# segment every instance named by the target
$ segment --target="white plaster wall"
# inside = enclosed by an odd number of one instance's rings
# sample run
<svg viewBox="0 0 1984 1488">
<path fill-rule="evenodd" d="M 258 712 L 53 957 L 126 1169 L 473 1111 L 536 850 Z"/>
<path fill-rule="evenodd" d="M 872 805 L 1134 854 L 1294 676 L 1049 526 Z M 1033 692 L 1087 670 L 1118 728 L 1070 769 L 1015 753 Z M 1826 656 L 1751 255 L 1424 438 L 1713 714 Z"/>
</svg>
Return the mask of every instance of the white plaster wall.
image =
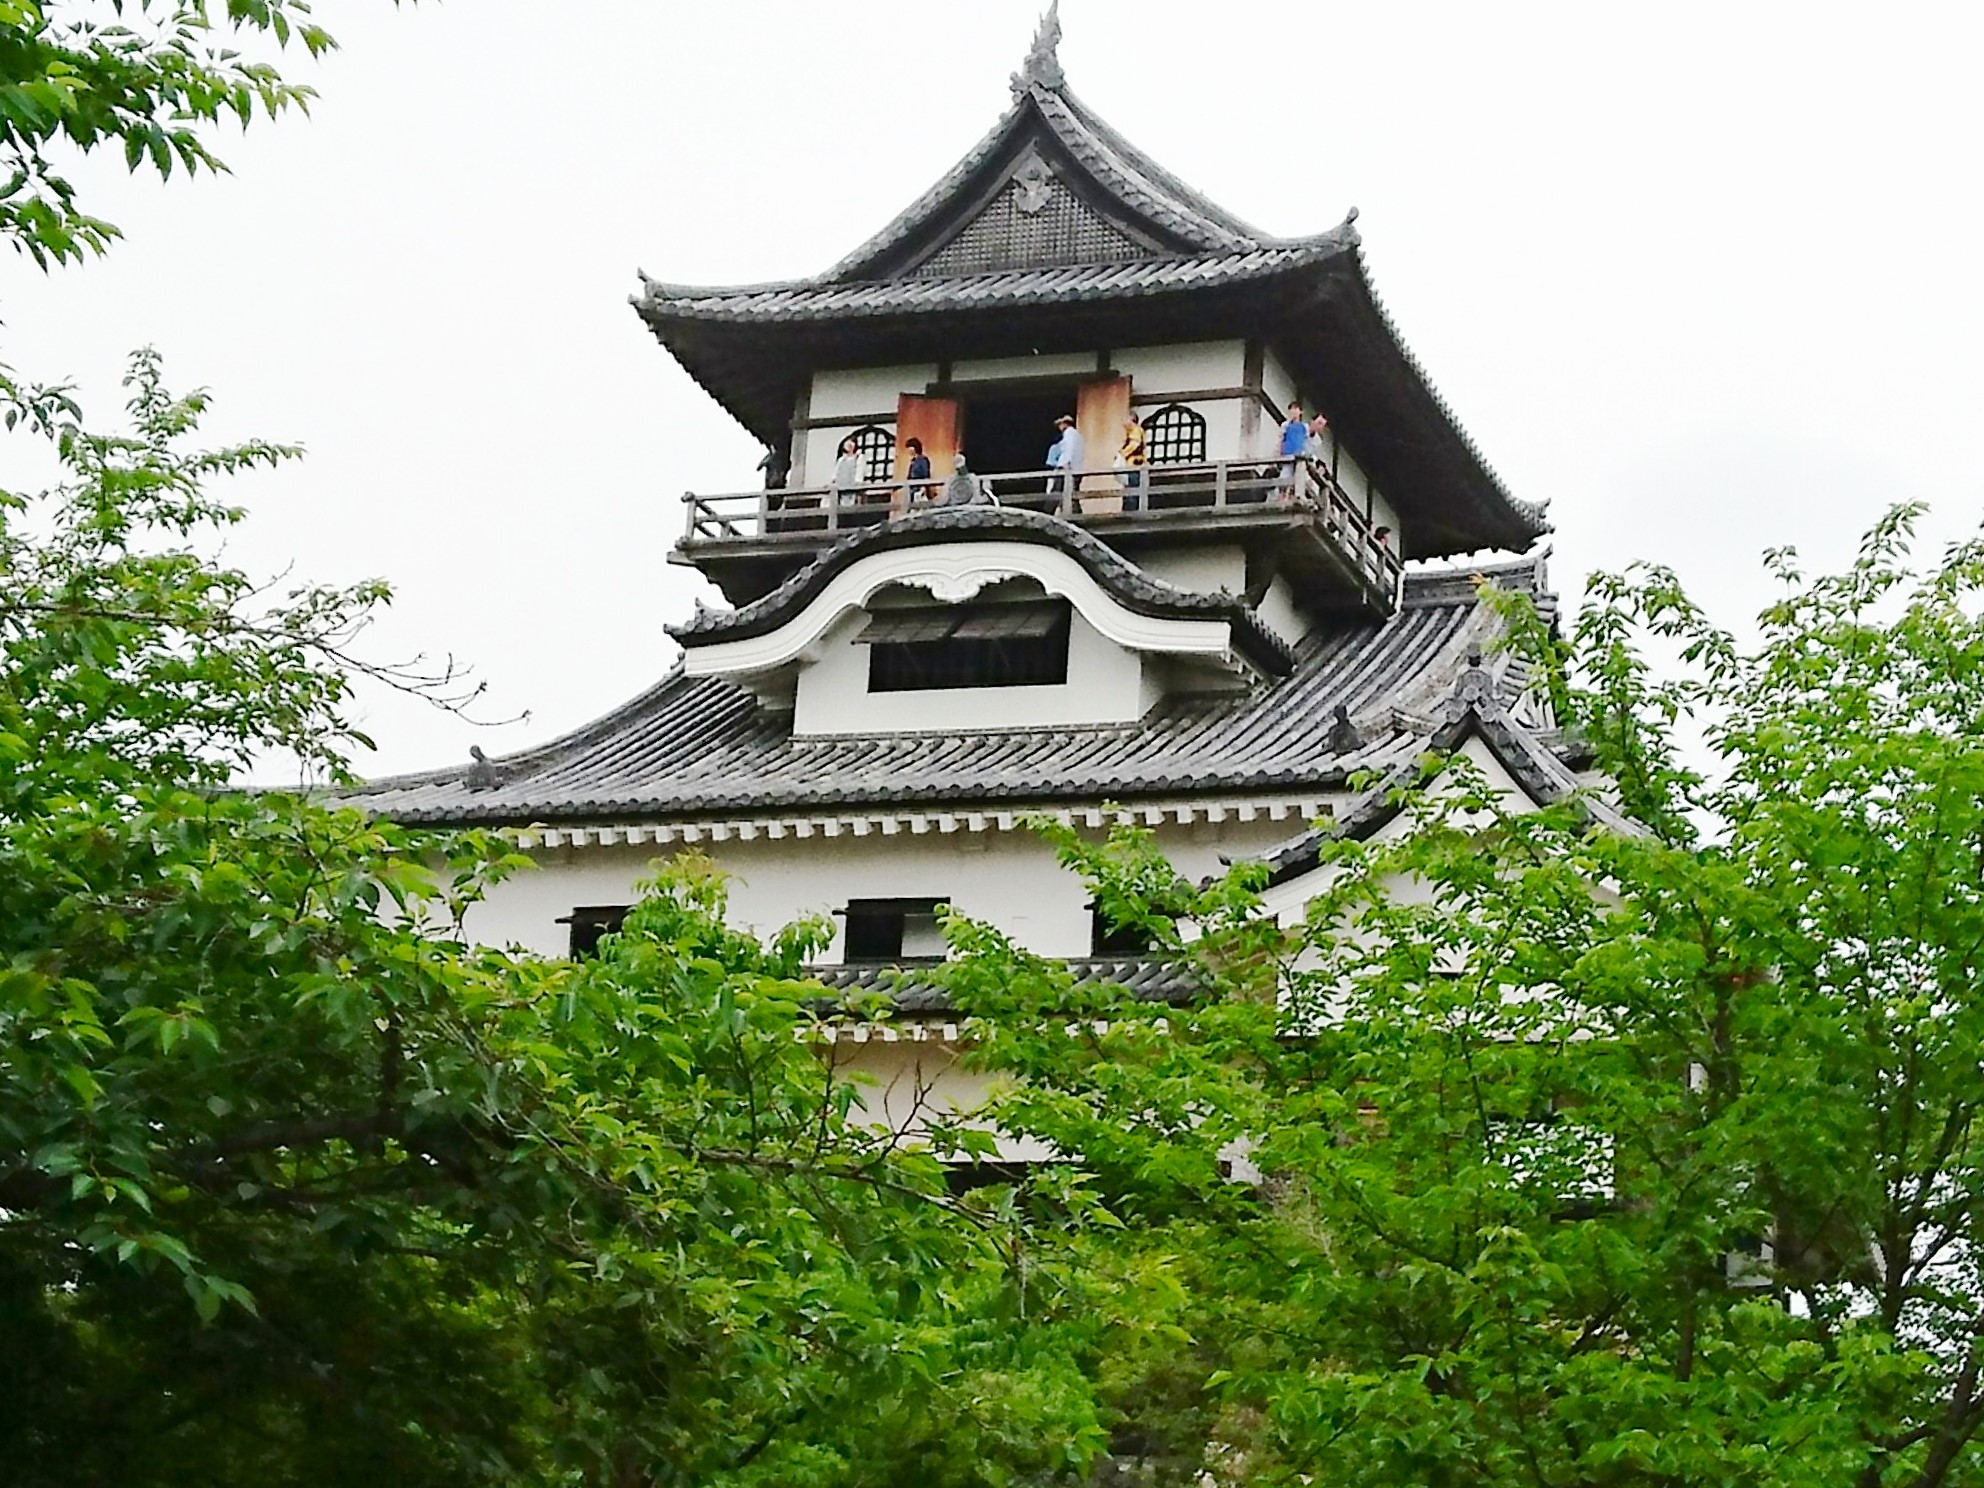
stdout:
<svg viewBox="0 0 1984 1488">
<path fill-rule="evenodd" d="M 1374 526 L 1388 526 L 1391 530 L 1391 546 L 1395 552 L 1402 548 L 1402 530 L 1396 510 L 1380 489 L 1371 488 L 1368 503 L 1369 515 Z"/>
<path fill-rule="evenodd" d="M 954 362 L 950 371 L 953 383 L 978 382 L 1034 376 L 1091 377 L 1097 375 L 1098 358 L 1095 352 L 1045 354 Z M 922 391 L 920 386 L 910 391 Z"/>
<path fill-rule="evenodd" d="M 1163 405 L 1143 401 L 1149 397 L 1187 391 L 1238 388 L 1245 378 L 1245 342 L 1232 340 L 1124 349 L 1110 353 L 1113 369 L 1131 378 L 1139 416 L 1147 419 Z M 1185 401 L 1187 405 L 1207 420 L 1207 457 L 1212 460 L 1245 458 L 1254 452 L 1242 448 L 1241 435 L 1243 402 L 1238 398 Z"/>
<path fill-rule="evenodd" d="M 1264 440 L 1258 427 L 1251 450 L 1243 442 L 1244 401 L 1235 397 L 1214 401 L 1187 404 L 1201 414 L 1207 421 L 1207 458 L 1212 461 L 1254 458 L 1258 454 L 1272 452 L 1273 440 Z"/>
<path fill-rule="evenodd" d="M 972 834 L 873 830 L 866 835 L 724 842 L 700 849 L 731 876 L 730 922 L 765 936 L 806 913 L 825 914 L 852 898 L 941 897 L 1041 955 L 1075 957 L 1090 951 L 1090 919 L 1085 888 L 1038 835 L 1026 830 Z M 493 887 L 485 901 L 469 910 L 464 930 L 475 943 L 518 946 L 541 955 L 564 956 L 569 945 L 567 927 L 556 922 L 577 907 L 623 905 L 638 900 L 637 884 L 652 876 L 660 853 L 642 846 L 539 849 L 531 855 L 538 866 Z M 1302 822 L 1261 820 L 1158 829 L 1158 840 L 1182 874 L 1194 879 L 1222 871 L 1221 856 L 1255 855 L 1296 834 Z M 839 919 L 835 919 L 836 942 L 821 958 L 828 965 L 842 960 Z"/>
<path fill-rule="evenodd" d="M 1327 451 L 1326 463 L 1333 461 L 1338 483 L 1359 511 L 1367 514 L 1374 525 L 1385 525 L 1392 529 L 1394 550 L 1401 546 L 1401 529 L 1396 509 L 1380 490 L 1376 489 L 1364 469 L 1338 438 L 1333 427 L 1325 434 Z"/>
<path fill-rule="evenodd" d="M 1274 632 L 1292 645 L 1298 643 L 1308 632 L 1311 622 L 1297 604 L 1291 587 L 1281 575 L 1276 574 L 1255 610 L 1256 615 Z"/>
<path fill-rule="evenodd" d="M 1272 402 L 1277 411 L 1276 424 L 1286 419 L 1286 405 L 1298 396 L 1297 385 L 1293 377 L 1270 349 L 1264 354 L 1262 384 L 1264 393 Z"/>
<path fill-rule="evenodd" d="M 1077 611 L 1071 618 L 1067 681 L 1063 684 L 872 693 L 868 690 L 869 648 L 854 641 L 867 621 L 866 612 L 851 612 L 832 627 L 817 645 L 817 658 L 798 675 L 793 733 L 804 736 L 945 732 L 1136 721 L 1157 701 L 1157 684 L 1141 656 L 1103 637 Z"/>
<path fill-rule="evenodd" d="M 1238 387 L 1244 380 L 1245 348 L 1241 340 L 1233 340 L 1125 349 L 1111 352 L 1111 367 L 1118 373 L 1133 379 L 1132 395 Z"/>
<path fill-rule="evenodd" d="M 1007 1083 L 995 1073 L 965 1067 L 962 1048 L 936 1041 L 887 1043 L 875 1039 L 862 1044 L 845 1037 L 821 1050 L 822 1060 L 831 1060 L 836 1077 L 857 1087 L 857 1103 L 878 1127 L 918 1135 L 927 1130 L 933 1118 L 977 1111 Z M 997 1137 L 998 1156 L 1008 1161 L 1045 1161 L 1054 1155 L 1047 1145 L 1031 1138 Z"/>
<path fill-rule="evenodd" d="M 1245 591 L 1245 552 L 1238 544 L 1159 550 L 1140 555 L 1139 566 L 1152 577 L 1190 591 L 1202 593 L 1226 592 L 1237 595 Z"/>
<path fill-rule="evenodd" d="M 911 364 L 896 366 L 820 371 L 814 376 L 808 417 L 816 419 L 888 414 L 891 423 L 902 393 L 923 393 L 936 376 L 936 364 Z"/>
<path fill-rule="evenodd" d="M 1110 353 L 1112 371 L 1131 378 L 1137 396 L 1241 386 L 1245 373 L 1245 342 L 1231 340 L 1126 349 Z M 903 393 L 921 393 L 937 378 L 936 364 L 910 364 L 888 367 L 829 370 L 815 373 L 808 412 L 812 420 L 857 419 L 894 430 L 897 399 Z M 1089 377 L 1097 374 L 1096 354 L 1084 352 L 962 361 L 951 367 L 952 382 L 960 385 L 1029 376 Z M 1274 452 L 1273 430 L 1257 433 L 1253 448 L 1242 448 L 1242 400 L 1230 398 L 1187 403 L 1207 420 L 1208 457 L 1215 460 L 1249 458 Z M 855 425 L 808 429 L 799 444 L 795 484 L 822 485 L 830 478 L 839 445 Z M 1146 417 L 1156 406 L 1140 403 L 1139 412 Z"/>
</svg>

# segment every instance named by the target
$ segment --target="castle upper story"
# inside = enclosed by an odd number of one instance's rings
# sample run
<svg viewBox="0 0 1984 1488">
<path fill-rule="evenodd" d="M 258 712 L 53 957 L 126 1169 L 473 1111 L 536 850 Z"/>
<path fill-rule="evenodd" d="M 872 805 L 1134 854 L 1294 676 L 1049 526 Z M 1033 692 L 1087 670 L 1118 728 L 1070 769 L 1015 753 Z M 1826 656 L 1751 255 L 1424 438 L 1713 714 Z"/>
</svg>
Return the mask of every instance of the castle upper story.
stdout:
<svg viewBox="0 0 1984 1488">
<path fill-rule="evenodd" d="M 1269 237 L 1193 190 L 1121 136 L 1071 92 L 1056 55 L 1058 25 L 1050 8 L 999 121 L 948 173 L 839 264 L 812 279 L 719 289 L 644 280 L 634 306 L 661 343 L 766 449 L 762 480 L 732 491 L 689 493 L 676 561 L 696 566 L 738 605 L 764 596 L 853 529 L 898 520 L 944 499 L 961 460 L 981 501 L 1047 513 L 1083 528 L 1135 562 L 1164 565 L 1178 549 L 1237 552 L 1253 590 L 1280 576 L 1306 613 L 1388 615 L 1398 608 L 1402 562 L 1493 549 L 1521 551 L 1548 528 L 1540 511 L 1508 493 L 1426 379 L 1370 286 L 1352 211 L 1337 227 L 1305 239 Z M 1284 462 L 1283 430 L 1292 404 L 1321 419 L 1299 462 Z M 1073 467 L 1054 459 L 1065 429 L 1076 437 Z"/>
</svg>

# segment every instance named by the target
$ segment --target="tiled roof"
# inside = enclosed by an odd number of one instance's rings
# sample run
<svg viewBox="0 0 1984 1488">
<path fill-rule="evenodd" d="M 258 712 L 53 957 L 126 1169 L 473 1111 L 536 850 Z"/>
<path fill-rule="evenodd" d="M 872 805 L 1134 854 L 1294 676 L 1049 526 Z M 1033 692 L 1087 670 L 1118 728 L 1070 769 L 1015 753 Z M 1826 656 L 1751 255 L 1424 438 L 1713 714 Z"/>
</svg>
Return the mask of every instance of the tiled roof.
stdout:
<svg viewBox="0 0 1984 1488">
<path fill-rule="evenodd" d="M 1188 966 L 1158 957 L 1082 958 L 1065 963 L 1077 988 L 1099 985 L 1118 986 L 1142 1000 L 1176 1006 L 1188 1002 L 1201 988 Z M 850 965 L 809 968 L 806 975 L 838 995 L 868 992 L 889 992 L 894 1010 L 911 1015 L 954 1011 L 948 993 L 917 966 Z"/>
<path fill-rule="evenodd" d="M 667 820 L 786 809 L 829 810 L 870 804 L 1095 802 L 1197 793 L 1338 787 L 1353 770 L 1388 767 L 1422 749 L 1427 729 L 1474 649 L 1495 633 L 1500 621 L 1475 600 L 1417 603 L 1415 589 L 1446 582 L 1407 576 L 1407 604 L 1389 621 L 1333 621 L 1303 639 L 1290 674 L 1246 694 L 1173 697 L 1135 724 L 876 736 L 793 737 L 790 714 L 773 711 L 736 683 L 674 672 L 625 706 L 562 739 L 479 767 L 473 789 L 465 767 L 378 780 L 351 793 L 366 808 L 402 821 L 446 823 Z M 1485 571 L 1504 586 L 1536 590 L 1542 583 L 1540 560 Z M 1361 737 L 1344 749 L 1337 709 L 1346 710 Z M 1497 665 L 1498 686 L 1514 688 L 1516 677 Z"/>
<path fill-rule="evenodd" d="M 824 551 L 772 592 L 734 611 L 699 608 L 689 622 L 669 628 L 668 634 L 686 647 L 763 634 L 785 622 L 853 562 L 868 553 L 972 537 L 1036 543 L 1068 551 L 1116 600 L 1135 612 L 1160 618 L 1223 618 L 1234 626 L 1234 644 L 1271 675 L 1285 674 L 1294 664 L 1294 651 L 1240 599 L 1226 594 L 1185 590 L 1153 578 L 1086 531 L 1060 517 L 1018 508 L 962 506 L 933 508 L 854 533 Z"/>
<path fill-rule="evenodd" d="M 1493 677 L 1477 653 L 1456 678 L 1439 726 L 1426 736 L 1412 755 L 1392 762 L 1375 784 L 1341 809 L 1329 823 L 1309 828 L 1261 855 L 1275 883 L 1298 877 L 1317 865 L 1323 844 L 1336 838 L 1367 839 L 1397 817 L 1403 808 L 1400 793 L 1418 771 L 1420 753 L 1450 754 L 1472 736 L 1480 739 L 1520 788 L 1540 807 L 1571 799 L 1585 819 L 1612 832 L 1636 836 L 1645 829 L 1621 812 L 1604 792 L 1587 788 L 1575 775 L 1564 757 L 1572 751 L 1558 740 L 1547 739 L 1515 717 L 1509 708 L 1507 682 Z"/>
<path fill-rule="evenodd" d="M 1092 181 L 1147 226 L 1176 241 L 1178 248 L 1210 254 L 1259 247 L 1274 241 L 1173 176 L 1100 119 L 1064 85 L 1033 81 L 1019 91 L 1013 104 L 986 135 L 942 177 L 882 229 L 829 270 L 817 282 L 847 282 L 883 276 L 900 246 L 954 212 L 973 180 L 1003 157 L 1011 158 L 1023 135 L 1039 131 L 1081 165 Z"/>
<path fill-rule="evenodd" d="M 704 288 L 646 280 L 636 306 L 652 320 L 748 321 L 759 324 L 891 315 L 931 309 L 958 310 L 1128 298 L 1241 284 L 1334 258 L 1354 248 L 1354 229 L 1342 229 L 1309 240 L 1187 257 L 1144 258 L 1125 262 L 1010 269 L 974 274 L 851 282 L 808 280 L 725 288 Z"/>
</svg>

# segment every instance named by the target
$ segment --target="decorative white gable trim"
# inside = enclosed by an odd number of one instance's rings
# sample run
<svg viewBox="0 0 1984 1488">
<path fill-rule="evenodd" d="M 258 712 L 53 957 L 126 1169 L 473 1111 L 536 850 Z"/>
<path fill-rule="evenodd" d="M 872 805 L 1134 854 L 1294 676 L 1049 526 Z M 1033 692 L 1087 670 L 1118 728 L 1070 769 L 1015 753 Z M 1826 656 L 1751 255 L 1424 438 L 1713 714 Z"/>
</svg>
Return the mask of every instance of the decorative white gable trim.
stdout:
<svg viewBox="0 0 1984 1488">
<path fill-rule="evenodd" d="M 992 541 L 913 547 L 873 553 L 848 565 L 797 615 L 765 635 L 689 647 L 683 657 L 686 675 L 744 677 L 773 671 L 804 656 L 845 612 L 865 605 L 879 589 L 898 585 L 924 589 L 943 604 L 967 602 L 989 584 L 1013 578 L 1032 578 L 1049 594 L 1065 598 L 1099 634 L 1130 651 L 1201 657 L 1235 667 L 1244 665 L 1233 651 L 1230 623 L 1224 619 L 1182 620 L 1141 616 L 1118 603 L 1075 558 L 1061 550 L 1031 543 Z"/>
</svg>

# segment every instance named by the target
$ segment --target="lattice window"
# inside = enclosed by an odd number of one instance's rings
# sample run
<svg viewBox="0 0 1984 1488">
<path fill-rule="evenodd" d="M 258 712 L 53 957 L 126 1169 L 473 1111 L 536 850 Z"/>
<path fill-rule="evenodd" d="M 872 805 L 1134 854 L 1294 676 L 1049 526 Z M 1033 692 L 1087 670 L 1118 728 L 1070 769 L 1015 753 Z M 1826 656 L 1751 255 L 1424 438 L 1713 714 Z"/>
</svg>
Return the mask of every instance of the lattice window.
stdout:
<svg viewBox="0 0 1984 1488">
<path fill-rule="evenodd" d="M 1148 460 L 1153 465 L 1204 463 L 1207 458 L 1207 425 L 1205 417 L 1186 405 L 1172 404 L 1164 407 L 1144 422 Z"/>
<path fill-rule="evenodd" d="M 894 434 L 887 428 L 872 425 L 856 431 L 853 436 L 860 461 L 861 478 L 864 484 L 883 483 L 893 478 L 895 443 Z"/>
</svg>

